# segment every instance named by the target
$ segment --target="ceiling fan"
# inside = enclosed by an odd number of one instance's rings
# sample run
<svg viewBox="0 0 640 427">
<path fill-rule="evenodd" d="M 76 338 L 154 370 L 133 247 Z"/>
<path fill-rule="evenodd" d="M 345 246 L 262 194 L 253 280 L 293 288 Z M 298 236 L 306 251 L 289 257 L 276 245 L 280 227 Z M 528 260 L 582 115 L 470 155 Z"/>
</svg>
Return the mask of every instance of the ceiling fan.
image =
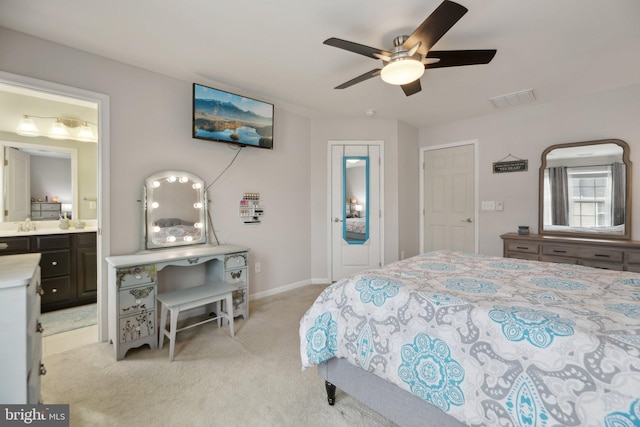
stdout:
<svg viewBox="0 0 640 427">
<path fill-rule="evenodd" d="M 336 38 L 328 38 L 323 44 L 343 49 L 375 59 L 381 59 L 384 63 L 383 68 L 377 68 L 361 75 L 338 86 L 334 89 L 343 89 L 374 77 L 380 75 L 383 81 L 392 84 L 401 86 L 407 97 L 421 91 L 420 78 L 426 69 L 490 63 L 496 53 L 496 49 L 474 50 L 458 50 L 430 51 L 431 47 L 469 10 L 465 7 L 449 0 L 445 0 L 435 10 L 410 36 L 399 36 L 394 39 L 394 47 L 391 52 Z"/>
</svg>

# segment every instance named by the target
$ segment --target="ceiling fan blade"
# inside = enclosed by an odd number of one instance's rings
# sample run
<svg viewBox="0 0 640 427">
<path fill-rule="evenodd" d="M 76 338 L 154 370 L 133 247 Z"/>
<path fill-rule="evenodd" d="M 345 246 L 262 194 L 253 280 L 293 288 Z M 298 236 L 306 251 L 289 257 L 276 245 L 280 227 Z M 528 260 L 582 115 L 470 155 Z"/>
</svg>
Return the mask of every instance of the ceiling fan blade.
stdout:
<svg viewBox="0 0 640 427">
<path fill-rule="evenodd" d="M 429 69 L 436 68 L 471 65 L 482 64 L 486 64 L 490 62 L 496 54 L 496 50 L 492 49 L 488 49 L 484 50 L 462 50 L 440 51 L 429 51 L 425 59 L 434 58 L 440 59 L 439 61 L 434 63 L 428 63 L 424 66 Z"/>
<path fill-rule="evenodd" d="M 425 55 L 432 46 L 469 10 L 463 6 L 448 0 L 444 0 L 435 10 L 405 41 L 402 46 L 409 49 L 419 42 L 423 42 L 418 49 L 418 53 Z"/>
<path fill-rule="evenodd" d="M 351 86 L 369 79 L 377 76 L 381 74 L 381 69 L 374 69 L 357 77 L 342 84 L 334 88 L 337 89 L 344 89 Z"/>
<path fill-rule="evenodd" d="M 410 96 L 421 91 L 421 86 L 420 79 L 414 80 L 416 81 L 401 86 L 406 96 Z"/>
<path fill-rule="evenodd" d="M 380 59 L 375 55 L 380 55 L 390 57 L 392 53 L 375 48 L 341 39 L 335 38 L 329 38 L 323 42 L 324 44 L 335 47 L 366 56 L 375 59 Z"/>
</svg>

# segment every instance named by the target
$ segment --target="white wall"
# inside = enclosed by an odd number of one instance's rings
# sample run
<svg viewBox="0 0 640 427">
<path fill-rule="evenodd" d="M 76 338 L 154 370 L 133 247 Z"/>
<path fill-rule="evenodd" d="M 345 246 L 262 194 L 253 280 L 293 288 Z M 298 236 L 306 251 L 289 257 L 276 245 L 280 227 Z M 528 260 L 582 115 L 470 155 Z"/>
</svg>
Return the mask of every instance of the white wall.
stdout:
<svg viewBox="0 0 640 427">
<path fill-rule="evenodd" d="M 145 177 L 162 170 L 170 169 L 190 171 L 210 183 L 229 164 L 235 153 L 225 144 L 201 141 L 191 138 L 191 82 L 182 81 L 9 30 L 0 27 L 0 70 L 105 94 L 110 97 L 110 152 L 111 229 L 106 231 L 110 238 L 112 255 L 132 253 L 140 249 L 141 223 L 141 207 L 139 202 Z M 252 295 L 308 280 L 310 276 L 310 120 L 275 106 L 274 151 L 247 147 L 242 151 L 232 167 L 210 190 L 214 226 L 221 240 L 250 247 L 252 263 L 260 260 L 263 271 L 256 276 L 251 268 Z M 265 209 L 262 225 L 243 225 L 238 216 L 239 202 L 244 192 L 259 192 Z M 203 84 L 230 90 L 215 82 L 202 80 Z"/>
<path fill-rule="evenodd" d="M 503 110 L 491 115 L 420 129 L 419 138 L 421 147 L 444 144 L 473 139 L 479 139 L 479 200 L 504 201 L 504 212 L 480 211 L 478 219 L 479 225 L 479 252 L 502 256 L 502 242 L 499 234 L 517 231 L 517 225 L 530 225 L 532 234 L 538 230 L 538 176 L 542 151 L 548 146 L 561 143 L 617 138 L 626 141 L 631 147 L 631 160 L 637 169 L 640 165 L 640 84 L 578 97 L 570 98 L 551 103 L 538 102 L 532 105 Z M 510 154 L 528 160 L 528 172 L 492 174 L 492 163 L 500 160 Z M 636 203 L 635 213 L 640 202 L 640 187 L 636 170 L 631 203 Z M 640 241 L 640 215 L 634 214 L 632 222 L 632 238 Z"/>
</svg>

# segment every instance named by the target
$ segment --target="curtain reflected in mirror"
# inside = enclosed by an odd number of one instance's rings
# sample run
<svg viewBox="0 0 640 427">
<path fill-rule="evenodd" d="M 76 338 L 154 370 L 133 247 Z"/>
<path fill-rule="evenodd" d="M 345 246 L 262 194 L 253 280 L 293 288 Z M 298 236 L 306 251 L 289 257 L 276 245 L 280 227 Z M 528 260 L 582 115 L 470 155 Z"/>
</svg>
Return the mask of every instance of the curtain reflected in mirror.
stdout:
<svg viewBox="0 0 640 427">
<path fill-rule="evenodd" d="M 365 156 L 345 156 L 343 165 L 343 180 L 344 184 L 343 197 L 345 201 L 345 206 L 343 212 L 343 239 L 349 244 L 363 244 L 368 240 L 369 232 L 369 211 L 368 199 L 369 185 L 368 181 L 369 173 L 369 158 Z"/>
<path fill-rule="evenodd" d="M 630 206 L 627 184 L 631 166 L 627 144 L 618 140 L 604 140 L 585 143 L 564 144 L 550 147 L 543 153 L 541 170 L 540 221 L 540 234 L 558 234 L 573 235 L 577 234 L 624 238 L 630 238 L 630 228 L 627 217 Z"/>
<path fill-rule="evenodd" d="M 198 244 L 207 242 L 206 216 L 206 195 L 203 181 L 195 175 L 184 172 L 166 171 L 150 176 L 145 182 L 145 220 L 146 248 L 154 248 Z"/>
</svg>

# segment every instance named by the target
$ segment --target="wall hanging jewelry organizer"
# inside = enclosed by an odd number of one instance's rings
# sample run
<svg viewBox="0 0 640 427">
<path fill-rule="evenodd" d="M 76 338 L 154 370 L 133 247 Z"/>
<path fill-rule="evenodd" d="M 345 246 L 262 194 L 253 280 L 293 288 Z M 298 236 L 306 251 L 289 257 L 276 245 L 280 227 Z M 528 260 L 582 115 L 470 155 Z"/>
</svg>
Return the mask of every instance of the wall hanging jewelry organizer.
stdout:
<svg viewBox="0 0 640 427">
<path fill-rule="evenodd" d="M 260 204 L 260 193 L 244 193 L 244 195 L 240 202 L 239 209 L 239 215 L 241 220 L 246 224 L 258 224 L 261 222 L 261 218 L 264 212 L 263 208 Z"/>
</svg>

